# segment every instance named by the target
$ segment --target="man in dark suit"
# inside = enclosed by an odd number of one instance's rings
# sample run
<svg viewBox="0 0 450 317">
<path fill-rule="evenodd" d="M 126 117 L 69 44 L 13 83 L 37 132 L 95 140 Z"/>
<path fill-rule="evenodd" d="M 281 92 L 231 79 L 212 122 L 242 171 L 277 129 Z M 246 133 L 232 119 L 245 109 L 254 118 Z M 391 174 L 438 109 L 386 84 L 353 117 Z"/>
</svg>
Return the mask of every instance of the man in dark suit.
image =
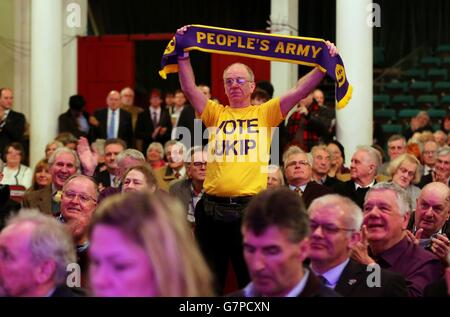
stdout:
<svg viewBox="0 0 450 317">
<path fill-rule="evenodd" d="M 0 88 L 0 153 L 4 153 L 4 150 L 7 145 L 13 142 L 23 143 L 23 137 L 25 129 L 25 116 L 21 113 L 15 111 L 11 109 L 13 105 L 13 93 L 12 89 L 8 88 Z"/>
<path fill-rule="evenodd" d="M 387 297 L 408 296 L 405 280 L 402 276 L 379 268 L 366 266 L 350 259 L 351 250 L 360 239 L 360 229 L 363 218 L 362 210 L 349 198 L 334 194 L 321 197 L 315 200 L 308 209 L 311 230 L 310 237 L 310 258 L 312 271 L 322 279 L 326 286 L 331 288 L 346 297 Z"/>
<path fill-rule="evenodd" d="M 112 90 L 108 95 L 106 99 L 107 107 L 96 111 L 94 115 L 97 121 L 94 130 L 95 139 L 102 139 L 119 138 L 125 141 L 129 147 L 132 145 L 133 132 L 131 114 L 128 112 L 120 108 L 121 103 L 120 99 L 120 95 L 118 91 Z"/>
<path fill-rule="evenodd" d="M 423 176 L 420 181 L 417 185 L 419 188 L 423 188 L 427 184 L 433 182 L 441 182 L 450 187 L 450 147 L 445 146 L 437 150 L 436 156 L 437 156 L 433 171 L 432 171 L 427 175 Z"/>
<path fill-rule="evenodd" d="M 158 142 L 164 145 L 171 137 L 172 125 L 170 115 L 167 109 L 161 107 L 162 101 L 160 90 L 155 89 L 151 91 L 150 101 L 150 106 L 138 115 L 135 132 L 136 139 L 138 139 L 138 148 L 141 152 L 146 153 L 148 145 L 153 142 Z"/>
<path fill-rule="evenodd" d="M 409 237 L 415 241 L 427 250 L 433 253 L 445 262 L 450 250 L 450 244 L 449 240 L 450 234 L 450 222 L 449 218 L 450 210 L 450 190 L 448 186 L 439 182 L 433 182 L 426 185 L 422 190 L 417 200 L 416 209 L 411 215 L 408 228 L 415 235 L 409 234 Z"/>
<path fill-rule="evenodd" d="M 8 261 L 2 256 L 0 268 L 0 296 L 19 297 L 71 297 L 76 295 L 66 285 L 67 269 L 68 265 L 76 261 L 75 249 L 71 237 L 62 224 L 53 218 L 35 211 L 22 211 L 8 221 L 7 226 L 0 232 L 0 248 L 2 255 L 8 254 Z M 80 280 L 70 279 L 75 287 L 79 287 Z"/>
<path fill-rule="evenodd" d="M 244 256 L 250 275 L 251 281 L 244 289 L 230 295 L 233 296 L 258 297 L 317 297 L 340 296 L 332 290 L 324 287 L 309 269 L 303 267 L 303 262 L 308 256 L 309 243 L 308 239 L 309 229 L 309 221 L 303 204 L 299 196 L 286 188 L 276 188 L 278 189 L 261 192 L 249 204 L 244 215 L 242 225 Z"/>
<path fill-rule="evenodd" d="M 375 177 L 377 173 L 378 166 L 380 165 L 381 159 L 380 155 L 377 150 L 370 146 L 359 146 L 352 157 L 350 171 L 351 180 L 342 183 L 335 186 L 335 192 L 339 194 L 350 198 L 362 209 L 364 202 L 364 198 L 367 192 L 376 182 Z"/>
<path fill-rule="evenodd" d="M 296 146 L 290 146 L 283 155 L 285 175 L 288 187 L 302 197 L 306 207 L 308 207 L 312 201 L 318 197 L 331 193 L 333 193 L 331 189 L 325 186 L 319 184 L 311 180 L 312 174 L 312 157 Z"/>
<path fill-rule="evenodd" d="M 195 224 L 195 218 L 194 213 L 196 205 L 203 195 L 203 185 L 206 175 L 207 153 L 200 147 L 193 147 L 189 154 L 190 160 L 185 163 L 187 171 L 187 177 L 169 186 L 169 193 L 180 199 L 184 206 L 187 212 L 187 218 L 190 223 Z"/>
<path fill-rule="evenodd" d="M 331 153 L 327 146 L 323 145 L 316 145 L 311 149 L 312 161 L 312 180 L 316 181 L 317 183 L 328 187 L 333 190 L 337 185 L 343 183 L 335 177 L 327 176 L 330 170 L 331 164 Z"/>
<path fill-rule="evenodd" d="M 118 154 L 126 149 L 126 145 L 124 141 L 120 139 L 108 139 L 105 143 L 104 149 L 104 153 L 106 169 L 102 170 L 96 170 L 94 178 L 102 189 L 104 188 L 111 187 L 117 188 L 119 184 L 119 170 L 116 158 Z"/>
</svg>

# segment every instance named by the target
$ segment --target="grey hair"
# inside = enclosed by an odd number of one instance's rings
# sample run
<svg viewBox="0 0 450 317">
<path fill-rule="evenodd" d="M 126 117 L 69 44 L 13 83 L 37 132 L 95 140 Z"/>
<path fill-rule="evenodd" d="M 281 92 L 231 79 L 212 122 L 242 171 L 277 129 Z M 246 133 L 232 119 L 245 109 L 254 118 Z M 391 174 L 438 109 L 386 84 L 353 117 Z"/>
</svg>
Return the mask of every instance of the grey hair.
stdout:
<svg viewBox="0 0 450 317">
<path fill-rule="evenodd" d="M 376 165 L 374 171 L 375 169 L 375 174 L 382 161 L 381 155 L 376 149 L 370 146 L 366 145 L 361 145 L 363 146 L 358 146 L 356 151 L 361 151 L 367 153 L 372 163 L 373 163 Z"/>
<path fill-rule="evenodd" d="M 289 157 L 290 156 L 296 154 L 306 154 L 300 147 L 296 146 L 291 146 L 283 153 L 283 157 L 282 157 L 284 168 L 286 168 L 286 163 Z M 307 158 L 310 163 L 311 163 L 309 159 Z"/>
<path fill-rule="evenodd" d="M 10 217 L 7 221 L 6 226 L 23 224 L 28 222 L 34 224 L 35 226 L 30 239 L 29 250 L 34 263 L 39 263 L 51 259 L 55 261 L 56 266 L 54 280 L 56 284 L 64 283 L 67 275 L 67 266 L 72 263 L 76 263 L 76 257 L 75 248 L 73 243 L 73 239 L 65 225 L 59 222 L 56 218 L 49 216 L 43 214 L 36 209 L 21 209 L 17 214 Z"/>
<path fill-rule="evenodd" d="M 397 206 L 398 204 L 400 214 L 403 216 L 410 212 L 411 210 L 410 201 L 410 197 L 408 193 L 402 188 L 396 184 L 391 182 L 382 182 L 375 184 L 366 194 L 364 201 L 366 201 L 368 196 L 370 192 L 380 190 L 388 190 L 392 191 L 396 194 L 397 200 Z"/>
<path fill-rule="evenodd" d="M 335 206 L 340 209 L 344 213 L 343 220 L 347 228 L 359 231 L 363 222 L 363 213 L 360 207 L 354 202 L 350 199 L 346 197 L 336 194 L 329 194 L 319 197 L 312 202 L 308 209 L 308 213 L 309 215 L 321 206 Z"/>
<path fill-rule="evenodd" d="M 105 152 L 105 146 L 106 140 L 104 139 L 96 139 L 96 141 L 91 144 L 92 147 L 96 149 L 97 153 L 101 156 L 104 156 Z"/>
<path fill-rule="evenodd" d="M 278 165 L 276 165 L 272 164 L 268 166 L 268 173 L 277 173 L 278 177 L 280 180 L 280 185 L 283 186 L 285 185 L 284 176 L 281 167 Z"/>
<path fill-rule="evenodd" d="M 442 147 L 437 150 L 436 157 L 438 157 L 445 156 L 450 154 L 450 147 L 448 146 L 444 146 Z"/>
<path fill-rule="evenodd" d="M 145 158 L 143 154 L 139 151 L 135 149 L 126 149 L 118 154 L 116 158 L 117 165 L 118 164 L 119 164 L 126 158 L 130 157 L 136 160 L 140 161 L 145 162 Z"/>
<path fill-rule="evenodd" d="M 157 150 L 160 154 L 160 159 L 163 159 L 164 157 L 164 149 L 161 143 L 157 142 L 152 142 L 152 144 L 151 142 L 147 148 L 146 153 L 147 154 L 152 149 L 153 149 Z"/>
<path fill-rule="evenodd" d="M 73 175 L 72 175 L 65 181 L 62 189 L 63 191 L 64 192 L 66 188 L 71 181 L 76 178 L 83 178 L 89 180 L 93 185 L 95 192 L 95 197 L 94 197 L 97 201 L 99 194 L 98 185 L 94 178 L 92 177 L 80 174 L 75 174 Z"/>
<path fill-rule="evenodd" d="M 173 146 L 175 145 L 180 147 L 182 151 L 183 154 L 187 152 L 186 146 L 181 142 L 174 140 L 168 140 L 164 145 L 164 151 L 167 156 L 167 153 L 169 146 Z"/>
<path fill-rule="evenodd" d="M 185 151 L 184 158 L 183 158 L 186 165 L 190 165 L 192 163 L 193 155 L 198 152 L 206 152 L 206 150 L 204 150 L 202 146 L 192 146 L 186 153 Z"/>
<path fill-rule="evenodd" d="M 77 170 L 78 170 L 80 166 L 80 162 L 78 156 L 75 151 L 65 147 L 60 147 L 62 148 L 57 148 L 51 155 L 48 161 L 49 166 L 51 167 L 54 163 L 57 158 L 60 154 L 67 153 L 71 154 L 74 158 L 74 163 Z"/>
</svg>

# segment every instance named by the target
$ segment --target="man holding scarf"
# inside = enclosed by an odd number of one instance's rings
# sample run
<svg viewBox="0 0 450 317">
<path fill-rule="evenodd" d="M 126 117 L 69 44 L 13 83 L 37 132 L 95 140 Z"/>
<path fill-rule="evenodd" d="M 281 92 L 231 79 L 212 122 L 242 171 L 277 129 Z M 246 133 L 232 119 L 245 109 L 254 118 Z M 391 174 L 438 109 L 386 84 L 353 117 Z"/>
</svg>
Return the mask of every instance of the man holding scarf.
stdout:
<svg viewBox="0 0 450 317">
<path fill-rule="evenodd" d="M 284 94 L 258 106 L 251 105 L 251 96 L 255 88 L 254 75 L 252 70 L 244 64 L 236 63 L 227 67 L 223 73 L 224 87 L 230 105 L 222 105 L 207 99 L 195 82 L 195 78 L 188 54 L 186 51 L 182 56 L 178 55 L 179 80 L 183 91 L 204 123 L 209 128 L 208 159 L 207 172 L 204 186 L 205 194 L 195 209 L 196 227 L 196 237 L 205 256 L 217 278 L 217 290 L 221 294 L 225 282 L 228 265 L 230 258 L 240 287 L 244 287 L 249 281 L 248 272 L 242 254 L 242 235 L 240 231 L 242 216 L 245 208 L 253 196 L 266 188 L 267 182 L 267 167 L 273 128 L 277 127 L 293 107 L 315 89 L 325 75 L 320 69 L 316 68 L 300 79 L 295 86 Z M 326 42 L 330 55 L 335 56 L 338 50 L 332 43 Z M 190 26 L 185 26 L 177 30 L 177 36 L 184 36 Z"/>
</svg>

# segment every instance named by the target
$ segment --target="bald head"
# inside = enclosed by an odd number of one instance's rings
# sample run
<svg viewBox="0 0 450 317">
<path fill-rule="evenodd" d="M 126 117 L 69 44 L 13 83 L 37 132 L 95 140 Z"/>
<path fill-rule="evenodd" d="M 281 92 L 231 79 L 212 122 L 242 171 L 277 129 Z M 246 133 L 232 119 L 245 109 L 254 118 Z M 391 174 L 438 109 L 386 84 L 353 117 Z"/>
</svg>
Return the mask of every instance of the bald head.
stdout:
<svg viewBox="0 0 450 317">
<path fill-rule="evenodd" d="M 113 90 L 109 92 L 106 100 L 107 106 L 112 110 L 117 110 L 120 106 L 120 95 L 118 91 L 114 90 Z"/>
<path fill-rule="evenodd" d="M 422 238 L 428 238 L 439 231 L 444 225 L 449 218 L 450 204 L 450 190 L 448 186 L 440 182 L 434 182 L 426 185 L 422 190 L 417 200 L 417 204 L 415 214 L 415 227 L 423 229 Z"/>
</svg>

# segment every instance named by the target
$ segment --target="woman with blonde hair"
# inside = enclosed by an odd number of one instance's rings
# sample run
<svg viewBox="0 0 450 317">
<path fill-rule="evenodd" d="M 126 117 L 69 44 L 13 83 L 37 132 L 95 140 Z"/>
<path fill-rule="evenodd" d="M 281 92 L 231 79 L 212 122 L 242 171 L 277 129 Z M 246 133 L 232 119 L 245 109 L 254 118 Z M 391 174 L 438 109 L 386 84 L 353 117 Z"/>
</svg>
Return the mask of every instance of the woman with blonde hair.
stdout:
<svg viewBox="0 0 450 317">
<path fill-rule="evenodd" d="M 29 191 L 33 191 L 41 189 L 45 187 L 50 184 L 51 184 L 52 180 L 52 177 L 49 170 L 49 165 L 47 159 L 42 159 L 36 163 L 36 165 L 34 169 L 32 181 L 32 185 L 29 190 Z"/>
<path fill-rule="evenodd" d="M 124 296 L 144 297 L 148 296 L 179 297 L 212 296 L 212 275 L 197 246 L 186 220 L 185 212 L 180 202 L 164 194 L 153 195 L 148 192 L 133 192 L 111 197 L 102 204 L 94 215 L 90 230 L 90 284 L 95 296 L 105 296 L 109 297 Z"/>
<path fill-rule="evenodd" d="M 407 191 L 410 197 L 410 204 L 413 211 L 416 207 L 416 200 L 420 193 L 420 188 L 414 185 L 420 181 L 421 177 L 421 165 L 418 159 L 414 155 L 410 154 L 402 154 L 390 162 L 387 171 L 388 175 L 392 177 L 392 182 L 398 185 Z"/>
</svg>

